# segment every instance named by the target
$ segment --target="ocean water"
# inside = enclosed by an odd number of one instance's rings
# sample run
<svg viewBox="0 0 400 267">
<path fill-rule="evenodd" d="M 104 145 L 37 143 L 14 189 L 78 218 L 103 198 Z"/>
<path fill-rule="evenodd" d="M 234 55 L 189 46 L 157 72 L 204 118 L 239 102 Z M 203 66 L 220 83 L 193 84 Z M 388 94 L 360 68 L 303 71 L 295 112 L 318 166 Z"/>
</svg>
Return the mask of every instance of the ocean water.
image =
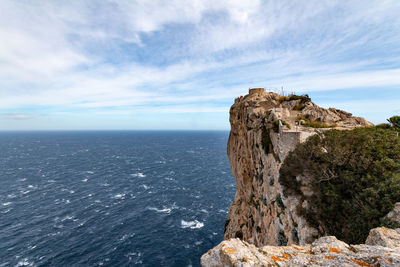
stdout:
<svg viewBox="0 0 400 267">
<path fill-rule="evenodd" d="M 200 256 L 222 240 L 225 219 L 235 192 L 235 185 L 230 170 L 226 152 L 228 132 L 60 132 L 0 133 L 0 266 L 200 266 Z"/>
</svg>

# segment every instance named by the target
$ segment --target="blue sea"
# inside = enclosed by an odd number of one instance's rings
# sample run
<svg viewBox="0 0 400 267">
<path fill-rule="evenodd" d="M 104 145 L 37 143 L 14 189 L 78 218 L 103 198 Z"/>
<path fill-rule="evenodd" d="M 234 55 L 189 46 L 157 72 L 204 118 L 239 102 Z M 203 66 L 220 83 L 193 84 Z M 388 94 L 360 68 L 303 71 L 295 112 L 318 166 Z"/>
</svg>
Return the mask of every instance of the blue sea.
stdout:
<svg viewBox="0 0 400 267">
<path fill-rule="evenodd" d="M 235 183 L 230 171 L 226 150 L 228 132 L 134 131 L 105 132 L 0 132 L 0 266 L 200 266 L 200 256 L 223 239 L 223 229 L 228 210 L 235 193 Z"/>
</svg>

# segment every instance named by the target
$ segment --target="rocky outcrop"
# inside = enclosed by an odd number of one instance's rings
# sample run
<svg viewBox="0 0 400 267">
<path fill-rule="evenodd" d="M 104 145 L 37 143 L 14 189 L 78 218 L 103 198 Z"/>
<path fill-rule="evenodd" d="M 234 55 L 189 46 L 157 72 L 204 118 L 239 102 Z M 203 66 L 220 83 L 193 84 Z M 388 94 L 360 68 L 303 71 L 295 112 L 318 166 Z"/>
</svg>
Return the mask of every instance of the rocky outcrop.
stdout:
<svg viewBox="0 0 400 267">
<path fill-rule="evenodd" d="M 296 210 L 299 205 L 307 205 L 307 203 L 294 196 L 285 197 L 282 193 L 282 188 L 279 182 L 279 170 L 288 153 L 294 149 L 298 143 L 303 142 L 311 135 L 333 128 L 344 130 L 362 126 L 368 126 L 372 124 L 349 113 L 336 109 L 324 109 L 311 102 L 307 96 L 292 96 L 284 97 L 274 93 L 268 93 L 261 89 L 252 89 L 248 95 L 236 99 L 230 110 L 230 118 L 231 130 L 227 150 L 231 169 L 236 182 L 236 194 L 232 204 L 226 221 L 224 235 L 224 239 L 239 238 L 257 246 L 272 245 L 284 246 L 297 244 L 302 245 L 311 243 L 320 236 L 320 232 L 310 226 L 305 219 L 297 214 Z M 309 189 L 305 187 L 301 189 L 306 194 Z"/>
<path fill-rule="evenodd" d="M 383 227 L 378 227 L 378 228 L 371 229 L 369 234 L 365 243 L 368 245 L 376 246 L 380 246 L 392 248 L 399 248 L 400 250 L 400 228 L 396 229 L 390 229 Z"/>
<path fill-rule="evenodd" d="M 311 244 L 303 246 L 292 245 L 290 246 L 269 246 L 257 247 L 239 239 L 231 239 L 224 241 L 214 248 L 202 256 L 201 261 L 202 266 L 239 266 L 243 267 L 248 266 L 400 266 L 400 247 L 390 247 L 366 245 L 350 245 L 338 240 L 332 236 L 326 236 L 318 239 Z"/>
<path fill-rule="evenodd" d="M 395 204 L 393 209 L 386 215 L 386 219 L 391 222 L 394 223 L 400 224 L 400 202 L 399 202 Z"/>
</svg>

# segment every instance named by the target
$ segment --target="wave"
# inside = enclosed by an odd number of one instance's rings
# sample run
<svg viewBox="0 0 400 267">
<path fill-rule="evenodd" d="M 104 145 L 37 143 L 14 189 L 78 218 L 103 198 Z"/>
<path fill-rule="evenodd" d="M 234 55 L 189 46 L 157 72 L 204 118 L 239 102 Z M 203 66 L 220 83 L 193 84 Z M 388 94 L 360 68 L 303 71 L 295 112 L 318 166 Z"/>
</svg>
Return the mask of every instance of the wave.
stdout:
<svg viewBox="0 0 400 267">
<path fill-rule="evenodd" d="M 146 190 L 148 190 L 150 187 L 144 184 L 139 186 L 142 187 Z"/>
<path fill-rule="evenodd" d="M 199 229 L 203 227 L 204 225 L 205 224 L 196 220 L 192 221 L 189 221 L 181 220 L 181 228 L 182 228 Z"/>
<path fill-rule="evenodd" d="M 149 207 L 148 210 L 150 210 L 155 211 L 159 213 L 163 213 L 170 214 L 170 213 L 172 210 L 172 208 L 168 208 L 158 209 L 154 207 Z"/>
<path fill-rule="evenodd" d="M 30 261 L 26 258 L 21 260 L 17 263 L 16 267 L 17 265 L 17 267 L 22 266 L 33 266 L 35 265 L 31 262 L 28 262 Z"/>
<path fill-rule="evenodd" d="M 143 178 L 147 176 L 140 172 L 136 173 L 130 175 L 133 177 L 136 177 Z"/>
<path fill-rule="evenodd" d="M 125 194 L 123 193 L 121 194 L 117 194 L 112 197 L 115 199 L 124 199 L 125 198 Z"/>
</svg>

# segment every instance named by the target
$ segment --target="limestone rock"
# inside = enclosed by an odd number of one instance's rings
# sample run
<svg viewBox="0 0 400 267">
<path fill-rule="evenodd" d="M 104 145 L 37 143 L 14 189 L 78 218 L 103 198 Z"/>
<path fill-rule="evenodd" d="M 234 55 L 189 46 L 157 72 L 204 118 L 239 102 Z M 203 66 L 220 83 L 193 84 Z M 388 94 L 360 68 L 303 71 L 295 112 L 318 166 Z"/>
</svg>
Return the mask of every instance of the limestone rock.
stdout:
<svg viewBox="0 0 400 267">
<path fill-rule="evenodd" d="M 324 109 L 311 102 L 307 97 L 283 97 L 275 93 L 267 93 L 262 89 L 258 88 L 250 91 L 248 95 L 236 99 L 230 110 L 230 118 L 231 130 L 227 150 L 232 173 L 236 182 L 236 194 L 230 209 L 226 223 L 224 237 L 226 239 L 238 237 L 257 246 L 270 245 L 310 244 L 316 238 L 322 235 L 319 229 L 312 228 L 305 219 L 297 214 L 295 207 L 308 204 L 295 197 L 285 197 L 282 193 L 282 189 L 279 183 L 279 170 L 288 153 L 293 150 L 299 142 L 303 142 L 309 137 L 332 128 L 315 128 L 307 126 L 307 122 L 340 129 L 352 129 L 356 127 L 373 125 L 361 118 L 354 117 L 349 113 L 336 109 Z M 303 188 L 305 194 L 310 193 L 308 188 Z"/>
<path fill-rule="evenodd" d="M 396 229 L 390 229 L 383 227 L 379 227 L 371 230 L 366 240 L 366 244 L 369 245 L 380 246 L 392 248 L 400 248 L 400 228 Z"/>
<path fill-rule="evenodd" d="M 386 217 L 388 219 L 393 222 L 396 222 L 400 224 L 400 202 L 399 202 L 395 204 L 393 210 L 388 213 Z"/>
<path fill-rule="evenodd" d="M 239 267 L 254 266 L 400 266 L 400 248 L 388 248 L 377 246 L 360 245 L 350 246 L 334 237 L 322 237 L 310 245 L 302 246 L 291 245 L 278 247 L 274 246 L 266 246 L 258 248 L 253 245 L 239 239 L 230 239 L 223 242 L 203 255 L 201 259 L 201 263 L 203 267 L 235 266 Z"/>
</svg>

